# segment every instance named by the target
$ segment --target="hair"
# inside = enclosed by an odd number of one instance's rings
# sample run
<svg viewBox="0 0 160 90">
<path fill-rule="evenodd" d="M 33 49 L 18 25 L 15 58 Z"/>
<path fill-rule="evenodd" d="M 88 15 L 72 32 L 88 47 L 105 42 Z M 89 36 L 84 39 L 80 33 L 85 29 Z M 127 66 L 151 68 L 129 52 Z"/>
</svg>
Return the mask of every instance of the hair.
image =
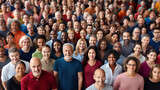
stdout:
<svg viewBox="0 0 160 90">
<path fill-rule="evenodd" d="M 113 27 L 115 27 L 117 30 L 117 25 L 116 24 L 112 24 L 111 23 L 110 28 Z"/>
<path fill-rule="evenodd" d="M 7 33 L 6 37 L 8 37 L 10 34 L 13 38 L 14 36 L 14 35 L 11 31 Z"/>
<path fill-rule="evenodd" d="M 153 31 L 158 30 L 160 31 L 160 28 L 157 27 L 153 29 Z"/>
<path fill-rule="evenodd" d="M 2 23 L 4 23 L 6 27 L 6 21 L 2 18 L 0 18 L 1 21 L 2 19 Z"/>
<path fill-rule="evenodd" d="M 97 41 L 97 39 L 96 35 L 92 35 L 89 37 L 89 41 L 91 37 L 95 37 L 96 39 Z"/>
<path fill-rule="evenodd" d="M 120 37 L 118 33 L 116 32 L 114 33 L 112 33 L 111 38 L 113 35 L 117 35 L 118 37 L 118 42 L 120 38 Z"/>
<path fill-rule="evenodd" d="M 99 40 L 97 47 L 98 51 L 102 50 L 101 49 L 100 46 L 103 41 L 107 42 L 106 43 L 106 47 L 105 52 L 107 49 L 107 43 L 108 43 L 106 39 L 104 38 L 103 38 Z"/>
<path fill-rule="evenodd" d="M 95 35 L 100 31 L 102 31 L 103 35 L 104 38 L 104 31 L 102 29 L 98 29 L 96 30 L 95 30 L 93 34 Z"/>
<path fill-rule="evenodd" d="M 122 34 L 122 38 L 124 33 L 129 33 L 130 35 L 130 32 L 128 31 L 123 31 Z"/>
<path fill-rule="evenodd" d="M 26 70 L 26 66 L 24 62 L 23 61 L 19 61 L 15 64 L 15 68 L 20 64 L 22 64 L 25 68 Z"/>
<path fill-rule="evenodd" d="M 60 50 L 62 53 L 62 48 L 63 44 L 62 44 L 61 40 L 57 39 L 54 39 L 52 43 L 52 51 L 55 55 L 54 43 L 57 42 L 61 44 L 61 46 Z"/>
<path fill-rule="evenodd" d="M 18 52 L 19 54 L 19 50 L 15 47 L 11 47 L 8 51 L 9 54 L 13 52 Z"/>
<path fill-rule="evenodd" d="M 150 35 L 148 34 L 146 34 L 142 36 L 141 40 L 145 37 L 151 38 L 150 37 Z"/>
<path fill-rule="evenodd" d="M 130 23 L 130 18 L 128 16 L 124 16 L 121 21 L 121 24 L 123 24 L 123 22 L 126 18 Z"/>
<path fill-rule="evenodd" d="M 95 50 L 96 54 L 95 60 L 96 59 L 97 60 L 98 59 L 98 55 L 96 51 L 97 51 L 97 50 L 96 46 L 89 46 L 84 52 L 84 54 L 82 62 L 83 66 L 86 66 L 88 62 L 89 59 L 88 54 L 89 50 L 91 49 Z"/>
<path fill-rule="evenodd" d="M 153 74 L 152 73 L 154 68 L 159 68 L 160 70 L 160 64 L 155 64 L 151 69 L 150 71 L 149 78 L 153 78 Z"/>
<path fill-rule="evenodd" d="M 43 35 L 37 35 L 36 37 L 36 41 L 39 39 L 44 39 L 46 42 L 46 37 Z"/>
<path fill-rule="evenodd" d="M 152 52 L 156 53 L 156 57 L 157 55 L 157 51 L 154 49 L 149 49 L 151 50 L 147 51 L 147 61 L 148 59 L 148 55 Z M 155 60 L 156 62 L 157 57 Z"/>
<path fill-rule="evenodd" d="M 32 41 L 30 37 L 26 35 L 24 35 L 24 37 L 23 35 L 19 41 L 19 42 L 20 47 L 22 47 L 22 43 L 25 39 L 29 39 L 30 43 L 30 48 L 32 45 Z"/>
<path fill-rule="evenodd" d="M 127 70 L 126 64 L 127 65 L 129 61 L 133 60 L 136 64 L 136 68 L 135 72 L 138 73 L 140 66 L 140 60 L 135 57 L 131 56 L 129 58 L 128 56 L 125 60 L 123 65 L 124 71 L 128 71 Z"/>
<path fill-rule="evenodd" d="M 63 45 L 63 49 L 64 51 L 64 47 L 67 46 L 71 46 L 72 47 L 72 51 L 74 51 L 74 46 L 70 43 L 66 43 Z"/>
<path fill-rule="evenodd" d="M 12 22 L 16 22 L 17 23 L 19 28 L 21 27 L 21 25 L 19 21 L 15 19 L 11 19 L 8 24 L 8 27 L 11 31 L 11 26 Z"/>
<path fill-rule="evenodd" d="M 46 44 L 42 46 L 42 50 L 45 46 L 46 47 L 50 49 L 50 46 Z"/>
<path fill-rule="evenodd" d="M 76 57 L 78 55 L 79 51 L 79 45 L 81 41 L 84 41 L 85 43 L 85 47 L 84 51 L 87 47 L 87 44 L 85 39 L 82 39 L 80 38 L 77 43 L 76 46 L 75 53 L 74 53 Z"/>
</svg>

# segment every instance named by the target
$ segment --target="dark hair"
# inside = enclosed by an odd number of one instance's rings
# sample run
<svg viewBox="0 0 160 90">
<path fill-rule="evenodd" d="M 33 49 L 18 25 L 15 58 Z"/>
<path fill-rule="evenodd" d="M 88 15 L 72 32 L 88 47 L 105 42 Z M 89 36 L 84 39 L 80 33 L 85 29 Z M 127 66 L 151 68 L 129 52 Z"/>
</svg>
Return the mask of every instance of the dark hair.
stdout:
<svg viewBox="0 0 160 90">
<path fill-rule="evenodd" d="M 140 60 L 135 57 L 131 56 L 129 58 L 128 56 L 125 60 L 123 65 L 124 71 L 127 71 L 126 63 L 127 65 L 129 61 L 133 60 L 136 64 L 136 68 L 135 72 L 138 73 L 140 66 Z"/>
<path fill-rule="evenodd" d="M 93 28 L 91 24 L 89 24 L 85 27 L 88 28 L 86 27 L 91 26 Z"/>
<path fill-rule="evenodd" d="M 151 69 L 150 71 L 149 78 L 152 78 L 153 77 L 152 73 L 154 68 L 159 68 L 160 70 L 160 64 L 155 64 Z"/>
<path fill-rule="evenodd" d="M 107 60 L 109 55 L 113 54 L 116 59 L 116 62 L 119 58 L 119 53 L 116 51 L 112 49 L 106 51 L 104 56 L 102 60 L 104 64 L 105 60 Z"/>
<path fill-rule="evenodd" d="M 118 42 L 120 38 L 120 37 L 118 33 L 116 33 L 116 32 L 112 34 L 111 37 L 114 35 L 117 35 L 118 37 Z"/>
<path fill-rule="evenodd" d="M 105 38 L 103 38 L 99 40 L 97 48 L 99 52 L 101 50 L 100 46 L 103 41 L 105 41 L 106 42 L 106 46 L 107 46 L 107 41 Z M 107 47 L 106 47 L 105 52 L 107 49 Z"/>
<path fill-rule="evenodd" d="M 104 38 L 104 31 L 102 29 L 98 29 L 96 30 L 95 30 L 93 34 L 95 35 L 100 31 L 102 31 L 103 32 L 103 36 Z"/>
<path fill-rule="evenodd" d="M 10 35 L 14 37 L 14 34 L 12 32 L 8 32 L 6 36 L 8 37 Z"/>
<path fill-rule="evenodd" d="M 123 25 L 123 22 L 126 18 L 130 23 L 130 18 L 128 16 L 124 16 L 121 21 L 121 25 Z"/>
<path fill-rule="evenodd" d="M 36 37 L 36 41 L 39 39 L 44 39 L 46 42 L 46 37 L 43 35 L 37 35 Z"/>
<path fill-rule="evenodd" d="M 52 43 L 52 51 L 55 55 L 54 43 L 57 42 L 61 44 L 61 46 L 60 50 L 62 53 L 62 48 L 63 44 L 62 44 L 61 40 L 57 39 L 54 39 Z"/>
<path fill-rule="evenodd" d="M 160 30 L 160 28 L 157 27 L 153 29 L 153 31 L 156 30 Z"/>
<path fill-rule="evenodd" d="M 82 61 L 83 67 L 87 65 L 89 59 L 88 54 L 89 50 L 91 49 L 95 50 L 96 54 L 95 60 L 96 59 L 97 61 L 98 57 L 97 50 L 96 46 L 89 46 L 84 52 L 83 60 Z"/>
<path fill-rule="evenodd" d="M 149 49 L 151 50 L 147 51 L 147 60 L 148 58 L 148 54 L 150 54 L 152 52 L 156 53 L 157 56 L 157 51 L 154 49 Z M 155 60 L 156 62 L 157 57 Z"/>
<path fill-rule="evenodd" d="M 26 70 L 26 66 L 24 62 L 23 61 L 19 61 L 15 64 L 15 68 L 20 64 L 24 65 L 24 66 Z"/>
</svg>

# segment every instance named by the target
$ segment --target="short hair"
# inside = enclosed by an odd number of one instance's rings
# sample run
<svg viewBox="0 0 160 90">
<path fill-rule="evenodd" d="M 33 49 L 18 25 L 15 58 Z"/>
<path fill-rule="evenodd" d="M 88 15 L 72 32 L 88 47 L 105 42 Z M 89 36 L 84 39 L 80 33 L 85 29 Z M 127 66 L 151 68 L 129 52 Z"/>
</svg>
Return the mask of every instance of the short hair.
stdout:
<svg viewBox="0 0 160 90">
<path fill-rule="evenodd" d="M 14 37 L 14 35 L 11 31 L 9 32 L 8 32 L 6 36 L 8 37 L 10 35 Z"/>
<path fill-rule="evenodd" d="M 93 28 L 92 24 L 89 24 L 85 27 L 88 28 L 86 27 L 91 26 Z"/>
<path fill-rule="evenodd" d="M 150 35 L 148 34 L 144 34 L 141 39 L 141 40 L 145 37 L 151 38 L 150 37 Z"/>
<path fill-rule="evenodd" d="M 160 28 L 158 27 L 157 27 L 153 29 L 153 31 L 158 30 L 160 30 Z"/>
<path fill-rule="evenodd" d="M 44 39 L 46 42 L 46 37 L 43 35 L 37 35 L 36 37 L 36 41 L 39 39 Z"/>
<path fill-rule="evenodd" d="M 140 66 L 140 60 L 135 57 L 131 56 L 129 58 L 128 56 L 125 60 L 123 65 L 124 71 L 127 71 L 126 63 L 127 65 L 129 61 L 133 60 L 136 64 L 136 68 L 135 72 L 138 73 Z"/>
<path fill-rule="evenodd" d="M 2 21 L 5 25 L 6 27 L 6 21 L 2 18 L 0 18 L 1 21 L 2 19 Z"/>
<path fill-rule="evenodd" d="M 122 34 L 122 38 L 124 33 L 129 33 L 130 35 L 130 32 L 128 31 L 123 31 Z"/>
<path fill-rule="evenodd" d="M 15 19 L 11 19 L 8 24 L 8 27 L 11 31 L 11 26 L 12 22 L 16 22 L 17 23 L 19 28 L 21 27 L 21 25 L 19 21 Z"/>
<path fill-rule="evenodd" d="M 14 4 L 14 6 L 17 4 L 21 6 L 21 3 L 18 1 L 17 0 Z"/>
<path fill-rule="evenodd" d="M 95 37 L 97 39 L 96 35 L 92 35 L 89 37 L 89 41 L 91 37 Z"/>
<path fill-rule="evenodd" d="M 8 51 L 9 54 L 14 52 L 18 52 L 19 54 L 19 50 L 15 47 L 11 47 Z"/>
<path fill-rule="evenodd" d="M 25 68 L 26 70 L 26 66 L 24 62 L 23 61 L 19 61 L 15 64 L 15 68 L 20 64 L 22 64 Z"/>
<path fill-rule="evenodd" d="M 27 26 L 28 28 L 29 24 L 32 25 L 33 29 L 34 28 L 34 24 L 32 23 L 28 23 Z"/>
<path fill-rule="evenodd" d="M 24 35 L 24 37 L 23 35 L 19 41 L 19 42 L 20 47 L 22 47 L 22 43 L 25 39 L 29 39 L 30 43 L 30 48 L 32 45 L 32 41 L 30 37 L 26 35 Z"/>
<path fill-rule="evenodd" d="M 71 46 L 72 47 L 72 51 L 74 51 L 74 46 L 70 43 L 66 43 L 63 45 L 63 49 L 64 51 L 64 47 L 67 46 Z"/>
</svg>

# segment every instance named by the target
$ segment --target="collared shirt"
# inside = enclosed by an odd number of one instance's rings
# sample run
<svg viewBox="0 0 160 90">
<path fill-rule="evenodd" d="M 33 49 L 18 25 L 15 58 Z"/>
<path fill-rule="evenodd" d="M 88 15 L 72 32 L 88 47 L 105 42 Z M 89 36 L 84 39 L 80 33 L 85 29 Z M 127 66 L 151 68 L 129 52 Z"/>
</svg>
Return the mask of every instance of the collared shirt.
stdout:
<svg viewBox="0 0 160 90">
<path fill-rule="evenodd" d="M 73 54 L 73 58 L 74 58 L 81 62 L 83 58 L 84 52 L 80 55 L 79 52 L 76 57 L 75 55 L 75 51 Z"/>
<path fill-rule="evenodd" d="M 123 41 L 120 42 L 122 46 L 122 49 L 120 53 L 124 56 L 126 57 L 132 53 L 134 46 L 134 44 L 130 42 L 128 46 L 126 47 L 123 42 Z"/>
<path fill-rule="evenodd" d="M 53 59 L 49 59 L 49 62 L 47 64 L 46 62 L 42 57 L 41 61 L 42 65 L 42 69 L 52 73 L 53 71 L 53 67 L 55 60 Z"/>
<path fill-rule="evenodd" d="M 53 74 L 46 71 L 42 70 L 41 74 L 39 78 L 34 77 L 32 73 L 33 72 L 31 72 L 24 77 L 22 78 L 21 83 L 21 90 L 47 90 L 56 89 L 57 88 L 56 81 L 56 80 Z"/>
<path fill-rule="evenodd" d="M 39 49 L 35 49 L 37 50 L 32 54 L 32 58 L 35 57 L 39 57 L 37 58 L 42 59 L 43 56 L 41 51 Z"/>
<path fill-rule="evenodd" d="M 115 80 L 118 75 L 118 74 L 122 73 L 122 66 L 116 63 L 116 66 L 113 73 L 112 70 L 109 65 L 109 63 L 106 63 L 108 64 L 104 64 L 103 66 L 99 67 L 105 71 L 106 80 L 105 81 L 106 84 L 113 85 Z"/>
</svg>

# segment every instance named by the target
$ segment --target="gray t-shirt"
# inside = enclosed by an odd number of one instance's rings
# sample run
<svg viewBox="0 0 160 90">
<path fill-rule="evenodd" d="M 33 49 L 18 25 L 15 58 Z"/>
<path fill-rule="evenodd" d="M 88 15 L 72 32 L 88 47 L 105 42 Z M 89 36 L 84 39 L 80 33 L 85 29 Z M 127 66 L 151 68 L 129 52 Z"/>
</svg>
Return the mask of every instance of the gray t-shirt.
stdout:
<svg viewBox="0 0 160 90">
<path fill-rule="evenodd" d="M 100 90 L 113 90 L 112 86 L 110 86 L 106 84 L 105 83 L 105 87 L 102 89 Z M 88 90 L 98 90 L 93 83 L 92 85 L 85 89 Z"/>
<path fill-rule="evenodd" d="M 6 62 L 0 62 L 0 69 L 4 68 L 2 67 L 4 66 L 10 62 L 11 61 L 9 57 L 7 57 L 5 61 Z"/>
</svg>

